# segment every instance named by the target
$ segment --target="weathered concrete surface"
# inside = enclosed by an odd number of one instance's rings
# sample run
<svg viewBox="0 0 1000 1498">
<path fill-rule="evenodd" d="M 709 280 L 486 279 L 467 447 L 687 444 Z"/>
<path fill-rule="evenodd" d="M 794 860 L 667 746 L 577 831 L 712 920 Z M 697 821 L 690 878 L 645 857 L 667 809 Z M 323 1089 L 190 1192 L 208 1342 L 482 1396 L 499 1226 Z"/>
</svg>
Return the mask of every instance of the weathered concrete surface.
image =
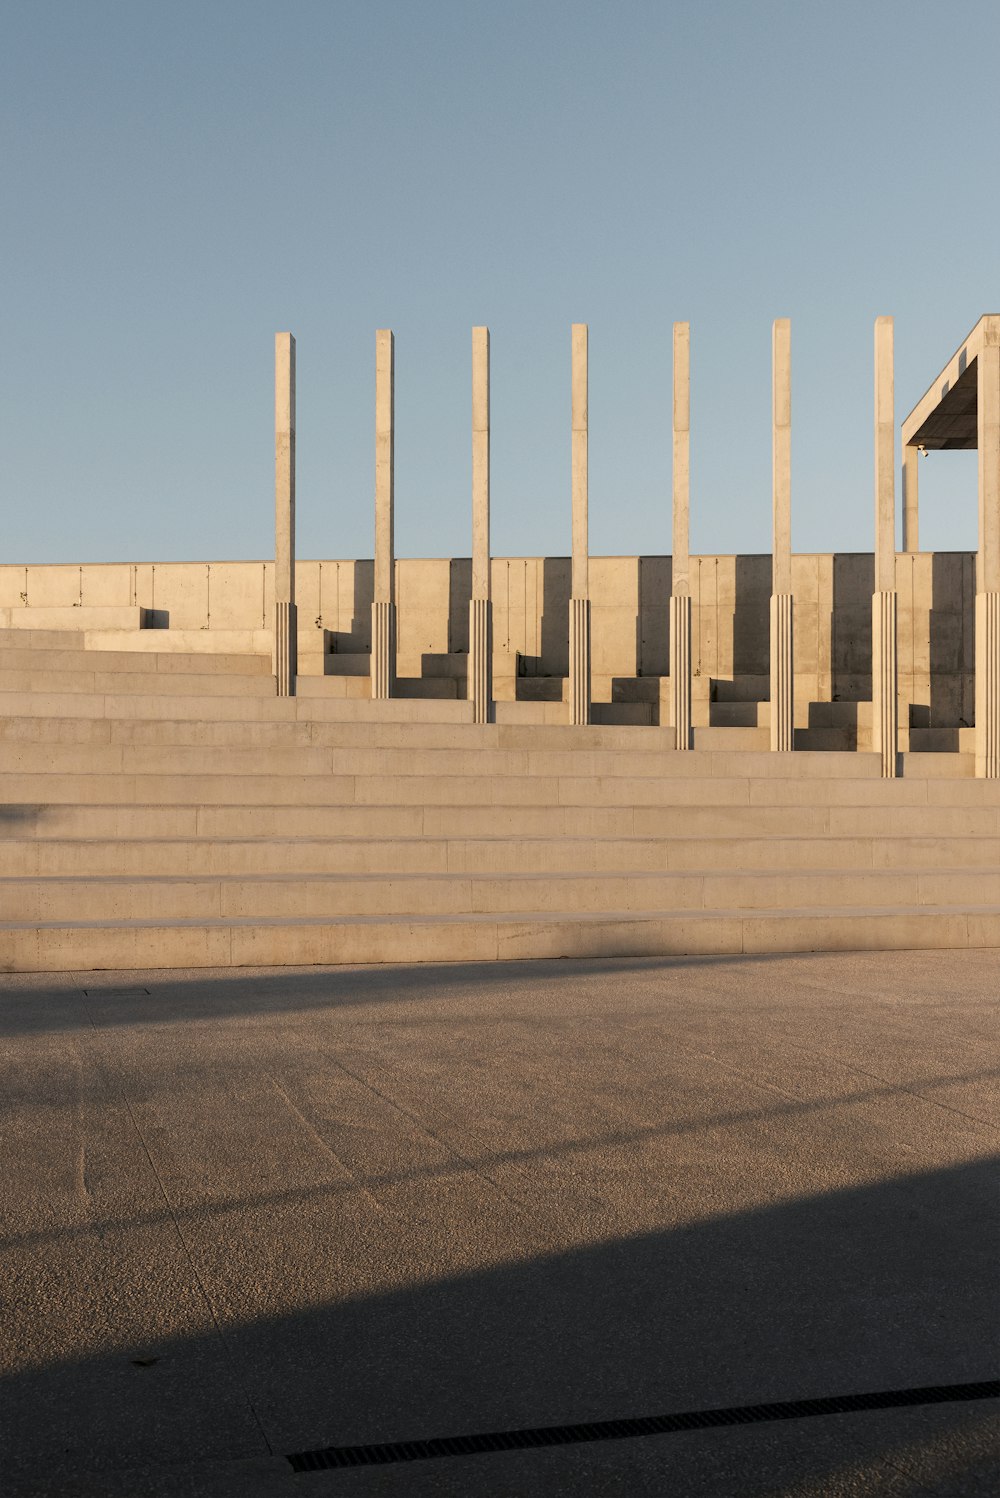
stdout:
<svg viewBox="0 0 1000 1498">
<path fill-rule="evenodd" d="M 151 649 L 159 636 L 166 651 L 198 634 L 200 648 L 258 650 L 257 631 L 274 629 L 274 563 L 193 562 L 173 564 L 0 565 L 0 609 L 17 616 L 24 639 L 45 620 L 83 632 L 87 609 L 99 605 L 141 605 L 156 629 L 140 630 L 135 607 L 113 632 L 115 649 Z M 974 721 L 975 554 L 926 552 L 896 556 L 901 728 L 952 727 Z M 854 716 L 871 695 L 873 556 L 869 553 L 795 554 L 791 560 L 795 613 L 795 729 L 812 728 L 816 706 Z M 661 716 L 645 698 L 670 674 L 669 604 L 675 565 L 668 556 L 591 557 L 588 563 L 594 703 L 623 717 L 648 704 L 647 722 L 668 722 L 668 691 Z M 688 559 L 695 728 L 723 720 L 718 714 L 736 681 L 757 698 L 767 691 L 771 556 L 702 556 Z M 495 557 L 491 561 L 494 697 L 526 708 L 537 677 L 567 674 L 571 558 Z M 473 564 L 469 558 L 401 559 L 394 562 L 398 673 L 403 678 L 427 677 L 445 655 L 466 666 Z M 354 658 L 370 668 L 374 572 L 372 560 L 296 561 L 300 675 L 342 672 Z M 327 675 L 324 690 L 350 679 Z M 439 697 L 449 684 L 437 679 L 432 688 Z M 564 704 L 549 705 L 565 721 Z"/>
<path fill-rule="evenodd" d="M 0 978 L 0 1047 L 5 1130 L 0 1267 L 0 1469 L 6 1494 L 641 1493 L 727 1494 L 993 1493 L 1000 1478 L 989 1406 L 907 1411 L 295 1478 L 279 1457 L 311 1448 L 995 1377 L 998 1345 L 997 1060 L 994 1035 L 997 953 L 977 952 L 289 971 L 111 973 Z"/>
</svg>

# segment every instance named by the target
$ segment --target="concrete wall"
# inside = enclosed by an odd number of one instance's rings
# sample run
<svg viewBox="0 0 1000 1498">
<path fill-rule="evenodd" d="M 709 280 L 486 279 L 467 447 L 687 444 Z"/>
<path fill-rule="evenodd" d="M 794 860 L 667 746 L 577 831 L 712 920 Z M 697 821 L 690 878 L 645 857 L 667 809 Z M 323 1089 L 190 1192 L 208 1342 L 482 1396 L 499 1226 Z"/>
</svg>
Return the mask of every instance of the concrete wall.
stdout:
<svg viewBox="0 0 1000 1498">
<path fill-rule="evenodd" d="M 0 608 L 142 606 L 158 628 L 193 630 L 268 630 L 273 624 L 273 564 L 269 562 L 0 565 Z M 973 722 L 975 556 L 963 553 L 899 553 L 896 558 L 899 622 L 900 718 L 903 725 L 952 727 Z M 811 704 L 871 699 L 871 597 L 875 583 L 872 554 L 802 555 L 793 556 L 796 726 L 809 727 Z M 659 679 L 668 673 L 670 557 L 591 557 L 593 701 L 658 699 Z M 726 695 L 726 683 L 741 682 L 744 696 L 767 698 L 770 558 L 765 556 L 692 556 L 692 666 L 700 696 Z M 495 558 L 492 563 L 495 693 L 498 700 L 556 696 L 568 666 L 569 558 Z M 427 675 L 427 659 L 467 651 L 472 562 L 462 558 L 396 561 L 398 672 L 403 678 Z M 373 562 L 329 560 L 297 563 L 300 672 L 321 674 L 331 652 L 364 653 L 370 649 Z"/>
</svg>

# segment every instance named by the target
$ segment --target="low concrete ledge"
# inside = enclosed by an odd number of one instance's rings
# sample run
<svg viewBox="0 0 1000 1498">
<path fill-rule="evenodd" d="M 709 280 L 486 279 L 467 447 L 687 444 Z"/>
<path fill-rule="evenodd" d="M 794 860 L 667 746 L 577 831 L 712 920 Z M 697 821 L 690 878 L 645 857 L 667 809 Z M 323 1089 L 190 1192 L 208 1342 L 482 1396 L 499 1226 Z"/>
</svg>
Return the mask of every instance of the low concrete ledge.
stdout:
<svg viewBox="0 0 1000 1498">
<path fill-rule="evenodd" d="M 46 607 L 25 606 L 0 608 L 0 628 L 26 630 L 109 631 L 127 632 L 130 638 L 132 633 L 148 627 L 150 611 L 139 606 L 113 607 L 86 606 Z"/>
<path fill-rule="evenodd" d="M 272 655 L 273 632 L 263 629 L 240 630 L 170 629 L 150 628 L 144 624 L 138 632 L 133 629 L 85 624 L 84 640 L 86 649 L 117 650 L 170 654 Z M 88 610 L 66 610 L 75 614 L 97 612 Z"/>
<path fill-rule="evenodd" d="M 484 961 L 568 957 L 635 957 L 782 952 L 959 949 L 1000 945 L 1000 913 L 991 909 L 908 909 L 750 912 L 738 911 L 615 914 L 600 912 L 572 916 L 559 913 L 434 917 L 273 919 L 51 923 L 0 923 L 0 972 L 80 972 L 97 968 L 216 967 Z"/>
</svg>

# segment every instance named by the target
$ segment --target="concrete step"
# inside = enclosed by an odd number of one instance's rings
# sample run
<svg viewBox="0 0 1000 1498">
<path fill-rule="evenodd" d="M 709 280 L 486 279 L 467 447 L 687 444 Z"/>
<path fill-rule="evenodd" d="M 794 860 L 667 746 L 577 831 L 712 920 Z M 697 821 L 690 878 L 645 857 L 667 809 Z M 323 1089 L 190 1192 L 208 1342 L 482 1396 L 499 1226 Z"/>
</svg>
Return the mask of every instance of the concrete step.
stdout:
<svg viewBox="0 0 1000 1498">
<path fill-rule="evenodd" d="M 927 844 L 926 864 L 930 867 L 938 840 L 984 840 L 1000 834 L 1000 806 L 717 806 L 692 804 L 656 807 L 446 805 L 326 804 L 139 803 L 10 803 L 0 807 L 0 863 L 11 840 L 30 838 L 103 839 L 216 838 L 227 839 L 396 837 L 469 838 L 626 838 L 709 839 L 860 838 L 911 839 Z"/>
<path fill-rule="evenodd" d="M 170 667 L 150 669 L 147 659 L 141 659 L 142 669 L 106 669 L 97 653 L 84 654 L 85 665 L 65 670 L 37 669 L 32 665 L 16 669 L 6 669 L 0 657 L 0 711 L 3 711 L 3 694 L 100 693 L 148 693 L 160 695 L 205 693 L 215 697 L 222 695 L 275 696 L 274 680 L 269 673 L 210 671 L 203 673 L 177 671 Z"/>
<path fill-rule="evenodd" d="M 647 725 L 652 726 L 658 722 L 658 705 L 642 701 L 595 702 L 591 705 L 592 723 L 596 725 Z"/>
<path fill-rule="evenodd" d="M 347 676 L 370 681 L 370 656 L 341 657 L 335 654 L 331 659 L 335 662 L 350 661 L 353 665 L 345 672 L 332 672 L 319 676 L 301 676 L 297 678 L 297 697 L 305 699 L 326 699 L 335 691 L 338 677 Z M 417 677 L 397 676 L 395 686 L 394 697 L 405 702 L 414 698 L 440 696 L 446 699 L 456 697 L 456 681 L 451 677 Z M 358 666 L 358 670 L 353 669 L 354 663 Z M 359 669 L 363 663 L 366 669 Z"/>
<path fill-rule="evenodd" d="M 266 629 L 231 630 L 155 628 L 148 627 L 138 631 L 88 630 L 83 633 L 86 650 L 127 651 L 140 657 L 146 653 L 178 653 L 198 656 L 205 660 L 256 657 L 263 658 L 269 672 L 273 643 L 273 631 Z"/>
<path fill-rule="evenodd" d="M 661 700 L 661 693 L 669 693 L 669 677 L 650 675 L 641 677 L 615 677 L 603 678 L 607 681 L 610 694 L 610 701 L 614 703 L 644 703 L 658 708 Z M 598 687 L 595 681 L 595 694 Z"/>
<path fill-rule="evenodd" d="M 846 725 L 840 727 L 796 728 L 793 735 L 795 750 L 834 753 L 850 753 L 857 752 L 866 754 L 871 752 L 872 732 L 870 727 L 857 727 Z"/>
<path fill-rule="evenodd" d="M 870 728 L 872 721 L 872 701 L 837 700 L 830 702 L 809 702 L 808 707 L 809 728 L 823 729 L 853 727 L 858 728 L 862 727 Z"/>
<path fill-rule="evenodd" d="M 554 836 L 435 837 L 431 835 L 330 837 L 295 835 L 235 839 L 218 837 L 64 838 L 34 834 L 19 839 L 16 830 L 2 845 L 3 876 L 34 877 L 370 874 L 474 874 L 677 873 L 828 871 L 964 871 L 1000 869 L 1000 836 L 933 839 L 923 838 L 732 836 L 685 838 Z"/>
<path fill-rule="evenodd" d="M 958 753 L 922 752 L 905 752 L 900 755 L 902 774 L 930 778 L 974 778 L 975 772 L 974 737 L 970 737 L 967 748 Z M 974 736 L 974 730 L 968 730 L 969 735 Z"/>
<path fill-rule="evenodd" d="M 326 677 L 326 685 L 324 689 L 324 699 L 346 699 L 364 702 L 371 700 L 371 677 L 366 675 L 329 673 Z M 312 677 L 300 675 L 298 679 L 300 683 Z M 300 657 L 299 668 L 302 671 L 303 663 Z M 317 671 L 317 675 L 324 674 Z"/>
<path fill-rule="evenodd" d="M 324 676 L 361 677 L 371 679 L 371 652 L 356 653 L 344 652 L 335 652 L 324 655 Z"/>
<path fill-rule="evenodd" d="M 74 629 L 44 629 L 8 628 L 0 625 L 0 647 L 29 648 L 84 651 L 86 644 L 84 632 Z"/>
<path fill-rule="evenodd" d="M 768 727 L 744 726 L 710 726 L 708 727 L 694 727 L 692 731 L 693 746 L 696 750 L 737 751 L 766 751 L 769 747 L 769 731 Z"/>
<path fill-rule="evenodd" d="M 759 728 L 768 728 L 770 720 L 770 703 L 752 700 L 734 699 L 730 700 L 713 701 L 709 702 L 709 723 L 712 728 L 732 727 Z M 698 729 L 695 733 L 703 733 L 705 729 Z"/>
<path fill-rule="evenodd" d="M 740 674 L 730 678 L 711 678 L 709 692 L 712 702 L 719 705 L 724 704 L 768 702 L 770 695 L 770 677 L 766 674 Z"/>
<path fill-rule="evenodd" d="M 751 751 L 673 751 L 670 732 L 608 727 L 478 725 L 468 722 L 339 721 L 298 716 L 287 700 L 275 699 L 285 712 L 284 718 L 216 719 L 65 716 L 60 718 L 20 714 L 0 717 L 0 742 L 53 744 L 106 743 L 257 748 L 327 747 L 345 749 L 445 749 L 469 752 L 524 751 L 528 765 L 582 769 L 592 773 L 651 773 L 692 777 L 740 774 L 786 778 L 879 778 L 879 762 L 874 756 L 813 754 L 776 755 Z M 904 756 L 904 764 L 913 774 L 962 776 L 971 772 L 972 760 L 963 755 Z"/>
<path fill-rule="evenodd" d="M 84 924 L 12 922 L 0 923 L 0 970 L 21 972 L 88 971 L 97 968 L 135 969 L 476 961 L 570 957 L 623 957 L 849 950 L 939 949 L 1000 946 L 1000 912 L 987 908 L 868 908 L 857 906 L 826 910 L 776 909 L 766 912 L 717 911 L 563 913 L 385 918 L 202 919 L 185 922 L 156 918 L 143 922 L 101 921 Z"/>
<path fill-rule="evenodd" d="M 322 732 L 314 737 L 306 734 L 296 742 L 265 744 L 166 742 L 153 732 L 138 740 L 122 731 L 94 741 L 92 726 L 86 739 L 53 742 L 35 738 L 20 740 L 0 733 L 0 773 L 146 774 L 233 775 L 287 774 L 292 775 L 410 776 L 588 778 L 598 781 L 618 777 L 696 781 L 741 776 L 744 768 L 738 756 L 727 756 L 723 766 L 708 758 L 666 752 L 662 757 L 628 751 L 505 748 L 481 741 L 473 747 L 386 747 L 373 743 L 357 745 L 324 743 Z M 777 759 L 767 760 L 768 778 L 797 778 Z M 855 778 L 822 774 L 826 766 L 819 764 L 809 782 Z M 287 725 L 301 730 L 305 725 Z"/>
<path fill-rule="evenodd" d="M 714 806 L 973 806 L 992 809 L 1000 805 L 1000 782 L 963 778 L 876 780 L 724 776 L 702 777 L 639 775 L 505 775 L 289 773 L 295 761 L 272 773 L 231 773 L 222 760 L 212 773 L 179 771 L 168 753 L 168 767 L 159 773 L 136 768 L 114 772 L 12 770 L 5 773 L 4 800 L 15 803 L 80 802 L 182 802 L 262 804 L 355 804 L 621 807 Z M 129 750 L 130 764 L 142 764 L 142 753 Z M 151 750 L 146 765 L 155 764 L 155 751 Z M 86 753 L 105 752 L 96 746 Z"/>
<path fill-rule="evenodd" d="M 791 872 L 645 872 L 552 874 L 435 873 L 140 876 L 30 877 L 0 878 L 0 910 L 6 920 L 17 922 L 231 918 L 445 915 L 558 912 L 799 909 L 890 906 L 899 908 L 987 906 L 1000 910 L 1000 868 L 969 870 L 795 870 Z"/>
<path fill-rule="evenodd" d="M 396 677 L 394 695 L 405 701 L 423 699 L 456 701 L 465 699 L 465 685 L 454 678 L 442 675 L 437 677 L 405 676 Z"/>
<path fill-rule="evenodd" d="M 494 704 L 494 712 L 495 722 L 499 725 L 519 726 L 525 729 L 544 726 L 553 727 L 561 727 L 568 726 L 568 707 L 563 701 L 526 701 L 522 700 L 504 701 L 497 699 Z"/>
<path fill-rule="evenodd" d="M 415 668 L 419 668 L 419 674 L 425 678 L 450 678 L 463 683 L 463 690 L 468 674 L 468 665 L 469 657 L 467 652 L 423 652 L 418 662 L 415 658 L 413 664 Z"/>
<path fill-rule="evenodd" d="M 163 653 L 148 649 L 143 652 L 92 648 L 84 649 L 6 646 L 0 649 L 0 671 L 43 673 L 88 672 L 119 672 L 127 675 L 172 674 L 210 676 L 225 674 L 263 676 L 271 679 L 271 656 L 248 654 L 199 654 L 175 652 Z M 159 631 L 143 631 L 137 638 L 155 638 Z"/>
<path fill-rule="evenodd" d="M 89 630 L 120 630 L 139 631 L 149 622 L 149 611 L 140 607 L 110 607 L 88 606 L 48 607 L 23 606 L 19 607 L 0 607 L 0 629 L 15 631 L 37 631 L 64 630 L 68 632 L 83 632 Z"/>
<path fill-rule="evenodd" d="M 329 696 L 278 698 L 272 687 L 263 689 L 260 695 L 250 695 L 243 686 L 237 694 L 194 694 L 189 680 L 187 696 L 179 678 L 167 693 L 159 689 L 142 691 L 124 690 L 120 678 L 115 687 L 92 692 L 35 690 L 0 691 L 0 718 L 13 716 L 164 719 L 198 721 L 324 721 L 348 723 L 472 723 L 473 705 L 466 701 L 390 701 L 352 700 Z M 297 677 L 299 685 L 311 678 Z M 328 678 L 334 687 L 339 679 Z"/>
<path fill-rule="evenodd" d="M 929 757 L 933 755 L 939 758 L 946 758 L 952 755 L 975 755 L 975 727 L 910 727 L 908 731 L 909 751 Z"/>
</svg>

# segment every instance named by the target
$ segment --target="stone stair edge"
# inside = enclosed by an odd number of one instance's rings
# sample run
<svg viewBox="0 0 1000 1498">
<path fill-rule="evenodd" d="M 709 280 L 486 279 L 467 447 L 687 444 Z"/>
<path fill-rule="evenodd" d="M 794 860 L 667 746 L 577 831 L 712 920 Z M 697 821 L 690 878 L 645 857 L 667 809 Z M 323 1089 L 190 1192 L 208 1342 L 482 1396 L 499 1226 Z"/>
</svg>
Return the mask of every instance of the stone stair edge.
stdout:
<svg viewBox="0 0 1000 1498">
<path fill-rule="evenodd" d="M 852 879 L 887 882 L 900 877 L 943 876 L 985 877 L 1000 874 L 1000 862 L 995 866 L 952 869 L 925 869 L 814 867 L 803 869 L 670 869 L 575 870 L 556 873 L 527 871 L 341 872 L 297 872 L 162 874 L 92 874 L 0 875 L 0 891 L 6 886 L 44 885 L 135 886 L 205 884 L 288 885 L 292 884 L 461 883 L 561 883 L 590 884 L 615 880 L 690 882 L 696 880 L 724 880 L 749 879 L 756 883 L 789 880 Z"/>
<path fill-rule="evenodd" d="M 337 716 L 298 714 L 295 704 L 303 699 L 278 699 L 267 693 L 226 693 L 206 699 L 170 692 L 157 699 L 168 710 L 164 713 L 106 712 L 106 698 L 121 699 L 117 692 L 35 694 L 35 711 L 27 703 L 10 712 L 5 697 L 31 698 L 32 694 L 0 688 L 0 729 L 4 723 L 60 725 L 67 732 L 70 725 L 104 723 L 157 732 L 163 743 L 172 743 L 171 733 L 193 735 L 201 725 L 210 730 L 267 728 L 275 730 L 327 729 L 332 733 L 369 735 L 406 733 L 417 741 L 417 747 L 442 748 L 463 747 L 461 743 L 425 745 L 419 743 L 421 732 L 452 733 L 478 742 L 496 740 L 490 747 L 582 747 L 674 757 L 671 729 L 658 726 L 538 724 L 476 724 L 462 716 L 437 720 L 431 715 L 407 721 L 405 716 Z M 682 756 L 692 762 L 711 762 L 725 755 L 738 755 L 742 762 L 762 769 L 782 758 L 801 764 L 865 763 L 867 774 L 876 774 L 876 756 L 869 750 L 799 748 L 781 757 L 766 748 L 741 748 L 735 743 L 724 742 L 717 747 L 694 747 Z M 923 767 L 970 764 L 975 756 L 967 749 L 932 751 L 901 751 L 902 764 Z M 245 707 L 254 703 L 281 704 L 285 714 L 233 715 L 227 712 L 169 716 L 169 708 L 193 705 Z M 91 699 L 94 712 L 41 712 L 39 698 L 70 697 L 74 708 L 85 705 L 80 699 Z M 185 681 L 184 672 L 163 673 L 171 681 Z M 149 692 L 141 694 L 145 706 L 151 701 Z M 240 678 L 243 682 L 259 680 L 251 675 Z M 452 703 L 452 708 L 465 708 L 465 703 Z"/>
<path fill-rule="evenodd" d="M 273 683 L 269 657 L 251 653 L 207 654 L 177 651 L 119 651 L 89 647 L 79 650 L 70 647 L 0 645 L 0 673 L 30 669 L 37 675 L 56 672 L 119 674 L 124 677 L 154 674 L 197 675 L 214 678 L 228 674 L 247 675 Z"/>
<path fill-rule="evenodd" d="M 0 923 L 0 971 L 28 973 L 85 972 L 114 968 L 140 973 L 193 968 L 368 966 L 378 963 L 435 963 L 553 959 L 563 957 L 649 959 L 760 955 L 778 952 L 905 950 L 979 947 L 1000 948 L 1000 913 L 989 907 L 924 907 L 917 919 L 909 907 L 886 907 L 873 912 L 867 908 L 799 911 L 794 906 L 762 913 L 721 912 L 537 913 L 419 916 L 397 919 L 374 916 L 329 917 L 221 918 L 217 920 L 50 922 Z"/>
<path fill-rule="evenodd" d="M 643 846 L 690 844 L 704 845 L 760 843 L 769 845 L 814 843 L 823 846 L 891 841 L 895 844 L 956 842 L 964 846 L 996 842 L 1000 848 L 1000 829 L 993 831 L 969 833 L 874 832 L 870 833 L 816 832 L 666 832 L 653 834 L 633 833 L 460 833 L 388 833 L 342 832 L 327 834 L 196 835 L 192 834 L 160 835 L 39 835 L 18 837 L 16 830 L 0 836 L 0 847 L 14 843 L 77 846 L 102 846 L 126 843 L 147 846 L 258 846 L 273 843 L 284 846 L 348 844 L 357 846 L 447 844 L 527 845 L 542 844 L 625 844 Z M 89 811 L 103 803 L 78 803 Z M 988 866 L 976 865 L 977 871 L 988 871 Z M 841 873 L 845 870 L 835 866 L 829 871 Z M 283 811 L 288 808 L 278 804 L 273 810 Z M 116 812 L 120 804 L 110 803 Z M 238 803 L 234 809 L 245 810 Z"/>
<path fill-rule="evenodd" d="M 463 781 L 487 778 L 491 783 L 514 780 L 589 781 L 634 779 L 645 782 L 808 781 L 818 784 L 874 781 L 880 779 L 868 765 L 771 760 L 763 766 L 745 765 L 739 757 L 727 755 L 707 762 L 670 751 L 660 759 L 630 750 L 525 747 L 495 745 L 350 745 L 315 742 L 296 744 L 212 744 L 134 741 L 129 738 L 44 742 L 0 734 L 0 776 L 26 773 L 76 776 L 149 775 L 190 777 L 228 775 L 239 777 L 282 775 L 313 778 L 354 777 L 365 781 L 448 777 Z M 963 774 L 935 774 L 925 771 L 898 777 L 912 782 L 972 778 Z"/>
<path fill-rule="evenodd" d="M 622 924 L 673 920 L 712 922 L 722 920 L 845 918 L 860 919 L 866 916 L 949 917 L 959 914 L 996 917 L 1000 938 L 1000 912 L 995 905 L 927 905 L 916 908 L 908 905 L 807 907 L 700 907 L 619 911 L 538 911 L 466 912 L 433 914 L 379 915 L 208 916 L 200 917 L 8 921 L 0 919 L 0 931 L 103 929 L 137 930 L 203 927 L 234 928 L 355 925 L 394 926 L 402 922 L 415 925 L 465 925 L 475 923 L 513 924 L 527 922 L 543 924 L 553 921 L 592 924 L 611 922 Z"/>
</svg>

